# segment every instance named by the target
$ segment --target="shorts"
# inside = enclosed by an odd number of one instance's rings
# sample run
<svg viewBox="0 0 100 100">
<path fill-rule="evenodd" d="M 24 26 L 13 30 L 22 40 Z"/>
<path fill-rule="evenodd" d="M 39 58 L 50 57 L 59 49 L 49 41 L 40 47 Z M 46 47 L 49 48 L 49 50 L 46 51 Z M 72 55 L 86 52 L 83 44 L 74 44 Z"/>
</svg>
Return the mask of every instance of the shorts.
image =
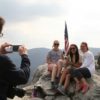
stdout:
<svg viewBox="0 0 100 100">
<path fill-rule="evenodd" d="M 54 64 L 48 64 L 48 71 L 52 72 L 54 66 L 55 67 L 58 65 Z"/>
</svg>

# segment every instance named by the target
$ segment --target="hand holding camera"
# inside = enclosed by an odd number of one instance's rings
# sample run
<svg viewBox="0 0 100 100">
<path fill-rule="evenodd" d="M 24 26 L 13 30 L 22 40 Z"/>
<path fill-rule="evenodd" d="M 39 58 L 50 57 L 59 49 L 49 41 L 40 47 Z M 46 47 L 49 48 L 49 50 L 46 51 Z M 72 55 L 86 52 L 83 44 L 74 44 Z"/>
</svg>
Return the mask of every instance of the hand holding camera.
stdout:
<svg viewBox="0 0 100 100">
<path fill-rule="evenodd" d="M 8 53 L 5 48 L 7 48 L 12 45 L 8 43 L 5 43 L 1 45 L 0 48 L 0 54 L 4 54 Z"/>
<path fill-rule="evenodd" d="M 27 50 L 24 46 L 20 46 L 18 50 L 20 55 L 27 54 Z"/>
<path fill-rule="evenodd" d="M 12 45 L 8 43 L 3 43 L 5 44 L 2 44 L 0 48 L 0 52 L 1 54 L 5 54 L 15 52 L 19 52 L 20 55 L 27 54 L 27 50 L 24 46 L 20 45 Z"/>
<path fill-rule="evenodd" d="M 10 45 L 7 47 L 5 47 L 5 49 L 7 53 L 18 52 L 18 50 L 21 45 Z"/>
</svg>

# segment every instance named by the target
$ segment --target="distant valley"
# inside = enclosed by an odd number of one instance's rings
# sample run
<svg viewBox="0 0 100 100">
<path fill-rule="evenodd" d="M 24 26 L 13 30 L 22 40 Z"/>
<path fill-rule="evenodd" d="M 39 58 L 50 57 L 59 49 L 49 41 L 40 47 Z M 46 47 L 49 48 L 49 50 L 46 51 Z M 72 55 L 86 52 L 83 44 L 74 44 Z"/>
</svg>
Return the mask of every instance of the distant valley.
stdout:
<svg viewBox="0 0 100 100">
<path fill-rule="evenodd" d="M 33 69 L 37 67 L 42 64 L 44 64 L 46 61 L 46 56 L 48 52 L 50 49 L 46 48 L 36 48 L 28 50 L 28 54 L 31 62 L 31 68 Z M 17 66 L 20 66 L 20 61 L 21 59 L 17 52 L 13 53 L 8 55 L 14 62 Z M 98 55 L 100 52 L 100 48 L 90 48 L 90 51 L 92 51 L 94 55 Z"/>
<path fill-rule="evenodd" d="M 31 67 L 31 75 L 30 79 L 32 79 L 32 77 L 36 68 L 40 65 L 45 63 L 46 61 L 46 56 L 49 50 L 50 49 L 44 48 L 36 48 L 28 50 L 28 53 L 31 64 L 30 69 Z M 14 65 L 15 63 L 17 67 L 20 67 L 21 62 L 21 58 L 18 53 L 19 52 L 15 52 L 11 54 L 8 54 L 8 56 L 9 56 L 12 61 L 13 59 Z"/>
<path fill-rule="evenodd" d="M 92 53 L 93 51 L 94 56 L 98 55 L 99 53 L 100 55 L 100 48 L 89 48 Z"/>
</svg>

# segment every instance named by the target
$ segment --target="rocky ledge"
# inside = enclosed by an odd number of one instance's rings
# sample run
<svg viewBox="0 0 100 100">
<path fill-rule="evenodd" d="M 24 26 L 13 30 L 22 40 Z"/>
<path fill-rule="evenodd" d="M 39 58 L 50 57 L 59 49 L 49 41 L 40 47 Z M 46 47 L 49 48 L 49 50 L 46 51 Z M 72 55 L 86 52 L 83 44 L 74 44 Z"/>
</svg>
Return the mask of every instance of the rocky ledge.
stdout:
<svg viewBox="0 0 100 100">
<path fill-rule="evenodd" d="M 45 65 L 41 65 L 37 68 L 33 77 L 32 84 L 24 88 L 27 92 L 27 94 L 22 98 L 15 97 L 13 100 L 100 100 L 100 77 L 98 73 L 96 72 L 92 77 L 92 78 L 87 80 L 90 86 L 89 90 L 84 94 L 83 94 L 80 92 L 75 92 L 75 82 L 73 81 L 71 82 L 69 87 L 67 91 L 68 91 L 66 95 L 61 95 L 63 94 L 58 93 L 54 90 L 51 91 L 51 87 L 49 75 L 47 71 L 47 64 L 43 64 Z M 41 95 L 43 95 L 38 97 L 33 97 L 33 90 L 34 86 L 40 87 L 42 88 L 44 93 L 46 93 L 44 96 L 43 92 Z"/>
</svg>

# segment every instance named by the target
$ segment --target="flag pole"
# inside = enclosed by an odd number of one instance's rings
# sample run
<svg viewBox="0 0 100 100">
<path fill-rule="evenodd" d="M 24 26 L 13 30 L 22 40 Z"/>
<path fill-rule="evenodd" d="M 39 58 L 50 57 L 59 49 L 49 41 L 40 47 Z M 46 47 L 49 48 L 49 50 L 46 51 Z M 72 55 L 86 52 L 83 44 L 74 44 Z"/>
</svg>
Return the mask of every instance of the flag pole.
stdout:
<svg viewBox="0 0 100 100">
<path fill-rule="evenodd" d="M 69 45 L 68 33 L 67 24 L 65 20 L 65 25 L 64 38 L 64 47 L 65 55 L 69 54 L 68 53 Z"/>
</svg>

